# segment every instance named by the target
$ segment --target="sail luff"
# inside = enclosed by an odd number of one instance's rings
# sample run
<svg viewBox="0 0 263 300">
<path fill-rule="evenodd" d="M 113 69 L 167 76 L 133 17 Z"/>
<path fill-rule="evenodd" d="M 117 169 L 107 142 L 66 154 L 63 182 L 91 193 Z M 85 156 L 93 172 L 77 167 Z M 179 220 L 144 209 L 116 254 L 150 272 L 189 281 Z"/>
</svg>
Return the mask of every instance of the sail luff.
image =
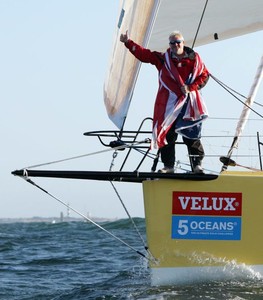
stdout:
<svg viewBox="0 0 263 300">
<path fill-rule="evenodd" d="M 115 34 L 113 51 L 111 57 L 110 64 L 104 85 L 104 100 L 108 115 L 114 124 L 120 129 L 122 128 L 128 111 L 136 82 L 139 72 L 141 63 L 126 50 L 125 46 L 120 41 L 120 34 L 128 31 L 129 36 L 143 46 L 146 47 L 149 41 L 152 29 L 157 13 L 161 0 L 151 0 L 147 1 L 131 0 L 126 0 L 121 7 L 121 16 Z"/>
</svg>

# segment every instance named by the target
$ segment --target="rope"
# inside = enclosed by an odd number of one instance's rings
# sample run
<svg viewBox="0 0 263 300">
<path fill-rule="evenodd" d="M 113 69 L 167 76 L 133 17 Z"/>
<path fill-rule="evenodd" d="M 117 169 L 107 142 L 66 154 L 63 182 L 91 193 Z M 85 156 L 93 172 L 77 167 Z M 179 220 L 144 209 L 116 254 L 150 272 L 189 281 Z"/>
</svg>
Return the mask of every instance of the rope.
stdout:
<svg viewBox="0 0 263 300">
<path fill-rule="evenodd" d="M 108 234 L 116 240 L 118 241 L 130 249 L 149 261 L 156 263 L 156 260 L 155 260 L 150 257 L 145 256 L 143 253 L 137 250 L 115 235 L 97 223 L 88 217 L 84 215 L 83 214 L 72 207 L 68 205 L 68 204 L 56 197 L 40 186 L 35 183 L 35 182 L 28 178 L 27 177 L 27 173 L 25 169 L 24 176 L 19 176 L 26 181 L 39 189 L 48 195 L 52 198 L 59 202 L 63 205 L 67 207 L 67 209 L 69 209 L 73 211 L 80 216 L 94 225 L 103 231 Z"/>
<path fill-rule="evenodd" d="M 123 144 L 123 145 L 108 149 L 99 151 L 86 154 L 76 156 L 68 158 L 57 160 L 49 162 L 39 164 L 35 165 L 29 166 L 23 169 L 30 169 L 42 166 L 59 163 L 67 161 L 76 159 L 85 157 L 90 156 L 107 152 L 112 151 L 114 151 L 125 148 L 130 148 L 136 145 L 148 142 L 148 138 L 144 140 L 133 143 L 130 145 Z"/>
</svg>

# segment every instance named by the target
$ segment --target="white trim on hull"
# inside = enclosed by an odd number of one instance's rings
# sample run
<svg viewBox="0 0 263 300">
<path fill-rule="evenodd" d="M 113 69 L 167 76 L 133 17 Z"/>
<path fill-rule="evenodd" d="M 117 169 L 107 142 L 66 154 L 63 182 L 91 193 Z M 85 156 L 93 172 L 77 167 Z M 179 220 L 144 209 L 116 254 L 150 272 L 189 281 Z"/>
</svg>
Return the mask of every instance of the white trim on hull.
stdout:
<svg viewBox="0 0 263 300">
<path fill-rule="evenodd" d="M 263 279 L 263 265 L 258 265 L 248 266 L 244 264 L 238 265 L 234 262 L 230 262 L 230 263 L 224 266 L 216 267 L 211 266 L 207 267 L 201 267 L 163 268 L 151 268 L 151 283 L 153 286 L 164 285 L 182 285 L 205 282 L 229 280 L 236 279 L 234 280 L 257 279 Z"/>
</svg>

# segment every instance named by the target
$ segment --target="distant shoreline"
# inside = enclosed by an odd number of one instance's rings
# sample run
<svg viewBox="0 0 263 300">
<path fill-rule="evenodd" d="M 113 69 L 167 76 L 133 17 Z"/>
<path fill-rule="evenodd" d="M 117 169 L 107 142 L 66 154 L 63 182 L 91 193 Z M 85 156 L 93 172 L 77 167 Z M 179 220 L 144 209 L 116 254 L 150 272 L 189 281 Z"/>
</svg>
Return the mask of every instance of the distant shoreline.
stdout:
<svg viewBox="0 0 263 300">
<path fill-rule="evenodd" d="M 71 222 L 82 222 L 87 221 L 83 218 L 67 217 L 31 217 L 29 218 L 0 218 L 0 224 L 7 223 L 39 223 L 43 222 L 44 223 L 52 223 Z M 107 218 L 93 217 L 95 218 L 89 217 L 92 221 L 96 222 L 100 222 L 115 221 L 119 219 L 117 218 Z"/>
</svg>

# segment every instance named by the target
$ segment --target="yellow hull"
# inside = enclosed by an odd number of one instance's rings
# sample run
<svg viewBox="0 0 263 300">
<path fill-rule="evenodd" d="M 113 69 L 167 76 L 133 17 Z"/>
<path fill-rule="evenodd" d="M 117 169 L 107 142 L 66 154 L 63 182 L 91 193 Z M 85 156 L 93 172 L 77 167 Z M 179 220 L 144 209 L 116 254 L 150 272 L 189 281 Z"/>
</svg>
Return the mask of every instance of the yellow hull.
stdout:
<svg viewBox="0 0 263 300">
<path fill-rule="evenodd" d="M 262 253 L 263 245 L 263 198 L 263 172 L 223 172 L 217 179 L 210 181 L 168 180 L 155 180 L 143 182 L 147 240 L 149 248 L 154 257 L 158 260 L 158 264 L 151 263 L 152 279 L 153 284 L 165 284 L 213 279 L 226 278 L 230 275 L 263 276 L 263 257 Z M 242 265 L 242 273 L 240 267 Z"/>
</svg>

